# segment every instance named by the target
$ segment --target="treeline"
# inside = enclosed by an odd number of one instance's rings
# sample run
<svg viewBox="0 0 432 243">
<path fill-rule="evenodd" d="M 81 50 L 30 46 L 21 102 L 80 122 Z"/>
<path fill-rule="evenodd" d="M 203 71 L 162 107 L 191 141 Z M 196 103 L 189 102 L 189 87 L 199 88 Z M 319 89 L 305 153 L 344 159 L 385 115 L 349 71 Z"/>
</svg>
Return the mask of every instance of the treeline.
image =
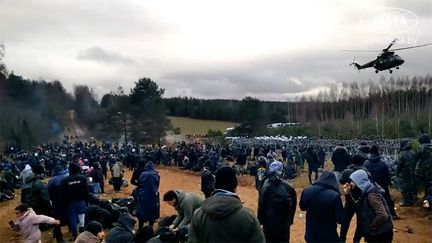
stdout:
<svg viewBox="0 0 432 243">
<path fill-rule="evenodd" d="M 12 73 L 6 77 L 5 73 L 0 73 L 0 141 L 7 142 L 27 147 L 39 143 L 48 141 L 58 135 L 63 129 L 65 125 L 65 111 L 71 109 L 74 100 L 72 96 L 68 94 L 62 85 L 59 81 L 48 82 L 27 80 Z"/>
<path fill-rule="evenodd" d="M 299 128 L 286 128 L 276 132 L 299 133 L 306 133 L 317 136 L 352 137 L 368 136 L 391 137 L 409 137 L 421 132 L 431 132 L 432 83 L 432 79 L 430 75 L 423 77 L 382 79 L 378 82 L 354 83 L 331 87 L 328 91 L 322 91 L 314 97 L 302 97 L 290 102 L 272 102 L 262 101 L 248 97 L 241 101 L 231 100 L 206 100 L 184 97 L 169 98 L 165 100 L 168 110 L 168 114 L 174 116 L 183 116 L 202 119 L 227 120 L 238 122 L 245 122 L 254 119 L 261 119 L 261 123 L 284 122 L 298 122 L 304 125 Z M 251 100 L 255 100 L 255 110 L 250 110 L 249 118 L 245 119 L 243 107 Z"/>
<path fill-rule="evenodd" d="M 91 88 L 85 85 L 79 85 L 74 87 L 73 95 L 67 92 L 59 81 L 48 82 L 43 80 L 36 81 L 26 79 L 13 73 L 8 74 L 0 72 L 0 145 L 7 143 L 22 147 L 29 147 L 61 138 L 64 131 L 68 130 L 65 134 L 72 135 L 76 125 L 84 130 L 86 137 L 94 136 L 103 139 L 112 139 L 117 141 L 121 135 L 125 141 L 131 140 L 138 142 L 160 143 L 166 131 L 171 128 L 167 118 L 162 97 L 164 90 L 159 88 L 152 80 L 147 78 L 139 79 L 129 95 L 125 94 L 120 88 L 118 92 L 104 95 L 100 104 Z"/>
</svg>

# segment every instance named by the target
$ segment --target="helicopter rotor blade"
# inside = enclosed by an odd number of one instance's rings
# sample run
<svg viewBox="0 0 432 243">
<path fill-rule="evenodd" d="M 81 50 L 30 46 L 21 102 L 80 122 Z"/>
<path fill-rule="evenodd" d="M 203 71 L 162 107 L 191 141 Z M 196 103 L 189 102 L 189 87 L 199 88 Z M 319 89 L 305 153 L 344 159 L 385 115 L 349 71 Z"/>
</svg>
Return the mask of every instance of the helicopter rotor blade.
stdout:
<svg viewBox="0 0 432 243">
<path fill-rule="evenodd" d="M 376 50 L 342 50 L 340 51 L 347 52 L 380 52 L 382 51 Z"/>
<path fill-rule="evenodd" d="M 398 48 L 390 50 L 388 51 L 395 51 L 409 49 L 422 47 L 432 45 L 432 43 L 428 43 L 426 44 L 420 45 L 408 47 L 402 48 Z"/>
<path fill-rule="evenodd" d="M 389 45 L 387 45 L 389 46 L 381 51 L 385 52 L 389 51 L 390 48 L 396 43 L 397 39 L 396 37 Z"/>
</svg>

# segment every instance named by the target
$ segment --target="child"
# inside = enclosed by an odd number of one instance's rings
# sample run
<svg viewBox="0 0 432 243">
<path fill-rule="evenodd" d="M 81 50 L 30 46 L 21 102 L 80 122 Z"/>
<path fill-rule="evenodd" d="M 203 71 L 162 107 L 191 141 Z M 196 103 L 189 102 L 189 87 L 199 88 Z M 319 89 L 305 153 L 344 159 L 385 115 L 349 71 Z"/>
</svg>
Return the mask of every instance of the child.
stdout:
<svg viewBox="0 0 432 243">
<path fill-rule="evenodd" d="M 39 229 L 39 224 L 42 223 L 57 225 L 59 225 L 60 221 L 50 217 L 43 215 L 36 215 L 32 208 L 30 208 L 24 204 L 20 204 L 15 208 L 15 212 L 17 219 L 16 224 L 12 220 L 8 222 L 14 231 L 20 231 L 24 238 L 24 243 L 31 243 L 40 242 L 41 235 L 41 231 Z"/>
</svg>

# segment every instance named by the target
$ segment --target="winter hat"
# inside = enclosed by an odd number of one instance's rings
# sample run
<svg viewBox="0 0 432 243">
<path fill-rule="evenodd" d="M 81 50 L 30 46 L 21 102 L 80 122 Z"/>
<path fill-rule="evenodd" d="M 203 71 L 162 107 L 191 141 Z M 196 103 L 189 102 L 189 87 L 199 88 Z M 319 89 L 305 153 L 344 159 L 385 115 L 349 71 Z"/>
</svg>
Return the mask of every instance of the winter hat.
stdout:
<svg viewBox="0 0 432 243">
<path fill-rule="evenodd" d="M 362 169 L 360 169 L 354 172 L 350 175 L 350 179 L 355 183 L 355 185 L 361 189 L 363 193 L 368 191 L 369 188 L 372 187 L 372 184 L 369 179 L 368 175 L 366 171 Z"/>
<path fill-rule="evenodd" d="M 69 174 L 76 174 L 80 172 L 80 165 L 76 163 L 71 163 L 69 166 Z"/>
<path fill-rule="evenodd" d="M 426 134 L 424 134 L 420 136 L 418 140 L 420 144 L 424 144 L 431 143 L 431 141 L 428 135 Z"/>
<path fill-rule="evenodd" d="M 272 162 L 269 166 L 269 171 L 271 172 L 282 171 L 283 169 L 283 164 L 279 161 L 276 161 Z"/>
<path fill-rule="evenodd" d="M 101 224 L 99 222 L 95 221 L 90 221 L 86 226 L 85 230 L 93 234 L 93 235 L 97 236 L 97 234 L 103 230 L 103 228 Z"/>
<path fill-rule="evenodd" d="M 233 168 L 227 166 L 223 166 L 225 167 L 222 167 L 216 171 L 215 180 L 215 188 L 217 189 L 221 189 L 229 191 L 234 192 L 234 191 L 238 184 L 236 174 Z"/>
</svg>

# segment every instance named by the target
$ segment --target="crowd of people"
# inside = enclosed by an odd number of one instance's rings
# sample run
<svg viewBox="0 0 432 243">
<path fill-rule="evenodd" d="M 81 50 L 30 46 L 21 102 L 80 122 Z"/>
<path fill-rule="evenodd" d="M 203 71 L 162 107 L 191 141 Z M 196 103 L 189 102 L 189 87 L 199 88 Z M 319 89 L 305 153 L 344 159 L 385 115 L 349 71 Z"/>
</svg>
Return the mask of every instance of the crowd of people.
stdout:
<svg viewBox="0 0 432 243">
<path fill-rule="evenodd" d="M 432 204 L 432 146 L 429 136 L 425 134 L 418 139 L 421 148 L 414 150 L 410 140 L 356 141 L 347 141 L 303 138 L 289 141 L 239 138 L 227 140 L 224 144 L 198 142 L 194 143 L 182 142 L 167 146 L 154 146 L 142 147 L 135 144 L 119 145 L 115 143 L 105 143 L 73 141 L 67 138 L 61 143 L 43 144 L 29 151 L 8 145 L 0 157 L 0 198 L 13 199 L 15 189 L 21 188 L 21 203 L 15 208 L 16 220 L 9 222 L 11 229 L 21 232 L 26 242 L 39 242 L 42 230 L 53 229 L 53 235 L 57 242 L 64 242 L 61 226 L 67 226 L 74 242 L 212 242 L 290 242 L 290 228 L 294 223 L 296 207 L 306 212 L 305 242 L 345 242 L 352 218 L 356 214 L 357 222 L 353 242 L 359 242 L 363 238 L 368 242 L 393 242 L 393 220 L 399 219 L 389 188 L 392 184 L 401 191 L 403 199 L 400 205 L 405 207 L 416 206 L 419 201 L 429 211 Z M 164 193 L 162 199 L 176 210 L 177 214 L 170 217 L 160 218 L 160 200 L 159 187 L 161 179 L 156 169 L 160 165 L 201 172 L 201 186 L 202 196 L 177 187 Z M 255 176 L 256 188 L 259 192 L 257 215 L 243 205 L 237 191 L 237 177 L 246 174 Z M 114 187 L 114 198 L 128 183 L 125 179 L 125 170 L 133 171 L 130 182 L 135 188 L 130 197 L 109 201 L 101 198 L 99 194 L 105 194 L 106 180 Z M 306 169 L 310 186 L 303 189 L 299 200 L 293 185 L 295 179 Z M 332 168 L 324 165 L 328 159 L 333 164 Z M 337 231 L 338 223 L 342 227 Z"/>
</svg>

